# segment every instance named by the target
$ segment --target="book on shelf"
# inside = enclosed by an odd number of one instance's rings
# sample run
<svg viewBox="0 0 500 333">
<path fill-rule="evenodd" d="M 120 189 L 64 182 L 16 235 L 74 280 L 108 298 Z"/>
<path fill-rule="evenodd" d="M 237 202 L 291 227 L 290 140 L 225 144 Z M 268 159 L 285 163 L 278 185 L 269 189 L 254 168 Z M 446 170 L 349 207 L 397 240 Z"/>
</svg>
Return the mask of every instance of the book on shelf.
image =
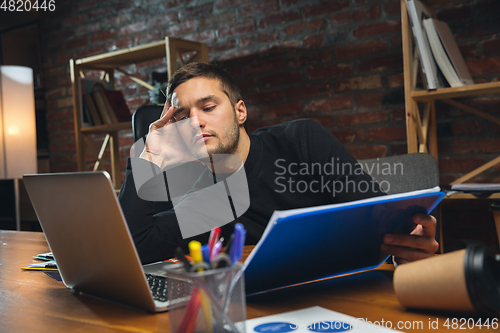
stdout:
<svg viewBox="0 0 500 333">
<path fill-rule="evenodd" d="M 458 47 L 448 26 L 445 22 L 440 21 L 433 18 L 428 18 L 423 21 L 423 25 L 428 37 L 432 52 L 436 62 L 451 87 L 457 87 L 474 84 L 474 82 Z"/>
<path fill-rule="evenodd" d="M 132 116 L 126 102 L 122 92 L 118 90 L 105 90 L 104 93 L 111 109 L 119 122 L 126 122 L 131 121 Z"/>
<path fill-rule="evenodd" d="M 88 94 L 84 96 L 85 103 L 90 115 L 91 124 L 92 126 L 96 126 L 103 125 L 104 123 L 96 106 L 93 98 L 91 94 Z"/>
<path fill-rule="evenodd" d="M 102 118 L 104 119 L 104 123 L 108 125 L 113 124 L 118 122 L 115 117 L 113 112 L 107 105 L 106 96 L 105 96 L 103 91 L 97 91 L 93 93 L 92 94 Z"/>
<path fill-rule="evenodd" d="M 429 8 L 421 2 L 417 0 L 405 0 L 406 2 L 409 19 L 415 39 L 415 43 L 417 47 L 418 53 L 428 90 L 433 90 L 445 87 L 445 84 L 441 78 L 436 62 L 431 52 L 431 51 L 427 35 L 422 26 L 423 20 L 432 17 L 431 13 Z"/>
<path fill-rule="evenodd" d="M 102 121 L 96 123 L 94 115 L 92 115 L 92 109 L 86 96 L 98 90 L 110 90 L 114 89 L 114 84 L 103 80 L 83 78 L 80 78 L 80 111 L 81 117 L 82 127 L 97 125 L 102 125 Z"/>
</svg>

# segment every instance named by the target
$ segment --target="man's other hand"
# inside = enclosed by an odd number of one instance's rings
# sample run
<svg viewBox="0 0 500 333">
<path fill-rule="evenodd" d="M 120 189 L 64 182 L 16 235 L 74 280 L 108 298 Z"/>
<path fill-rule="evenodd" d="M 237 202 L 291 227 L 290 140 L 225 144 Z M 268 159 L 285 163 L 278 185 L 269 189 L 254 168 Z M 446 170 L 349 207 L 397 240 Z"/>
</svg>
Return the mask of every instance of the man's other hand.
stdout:
<svg viewBox="0 0 500 333">
<path fill-rule="evenodd" d="M 413 215 L 413 221 L 417 225 L 413 231 L 408 235 L 394 234 L 388 234 L 384 236 L 381 251 L 390 255 L 393 255 L 397 265 L 434 256 L 439 247 L 439 243 L 435 240 L 436 230 L 436 220 L 433 216 L 419 213 Z"/>
</svg>

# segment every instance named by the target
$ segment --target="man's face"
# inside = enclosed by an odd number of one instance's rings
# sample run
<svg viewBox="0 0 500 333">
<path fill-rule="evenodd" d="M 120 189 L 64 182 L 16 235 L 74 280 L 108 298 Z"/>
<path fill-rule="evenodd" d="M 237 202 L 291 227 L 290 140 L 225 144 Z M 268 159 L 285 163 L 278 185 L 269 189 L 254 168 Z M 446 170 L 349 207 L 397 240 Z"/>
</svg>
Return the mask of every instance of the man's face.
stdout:
<svg viewBox="0 0 500 333">
<path fill-rule="evenodd" d="M 235 109 L 228 97 L 221 89 L 221 86 L 218 80 L 199 77 L 191 79 L 177 87 L 172 95 L 172 106 L 174 106 L 174 117 L 181 135 L 184 141 L 191 152 L 196 158 L 201 158 L 206 157 L 207 151 L 210 156 L 214 154 L 233 154 L 237 149 L 239 138 L 239 127 Z"/>
</svg>

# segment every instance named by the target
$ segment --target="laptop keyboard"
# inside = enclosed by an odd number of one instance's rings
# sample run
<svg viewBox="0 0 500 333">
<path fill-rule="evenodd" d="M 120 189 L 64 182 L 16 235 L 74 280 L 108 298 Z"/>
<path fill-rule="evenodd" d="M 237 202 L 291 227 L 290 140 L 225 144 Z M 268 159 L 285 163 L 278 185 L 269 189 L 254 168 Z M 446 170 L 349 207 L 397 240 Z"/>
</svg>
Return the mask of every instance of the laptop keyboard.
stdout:
<svg viewBox="0 0 500 333">
<path fill-rule="evenodd" d="M 167 293 L 166 278 L 162 276 L 154 275 L 145 273 L 150 288 L 152 292 L 154 300 L 162 302 L 166 302 L 167 300 Z"/>
</svg>

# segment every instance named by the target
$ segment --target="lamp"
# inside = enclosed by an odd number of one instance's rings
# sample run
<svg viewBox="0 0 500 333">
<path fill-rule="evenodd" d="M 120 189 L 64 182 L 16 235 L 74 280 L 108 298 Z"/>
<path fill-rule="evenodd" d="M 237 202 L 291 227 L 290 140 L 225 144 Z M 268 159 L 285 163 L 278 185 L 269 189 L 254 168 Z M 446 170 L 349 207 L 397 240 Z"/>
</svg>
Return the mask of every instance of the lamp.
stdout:
<svg viewBox="0 0 500 333">
<path fill-rule="evenodd" d="M 37 173 L 36 121 L 35 120 L 35 109 L 33 79 L 33 71 L 31 68 L 18 66 L 0 66 L 0 179 L 14 179 L 16 215 L 16 226 L 17 230 L 21 230 L 19 202 L 19 178 L 28 173 Z"/>
</svg>

